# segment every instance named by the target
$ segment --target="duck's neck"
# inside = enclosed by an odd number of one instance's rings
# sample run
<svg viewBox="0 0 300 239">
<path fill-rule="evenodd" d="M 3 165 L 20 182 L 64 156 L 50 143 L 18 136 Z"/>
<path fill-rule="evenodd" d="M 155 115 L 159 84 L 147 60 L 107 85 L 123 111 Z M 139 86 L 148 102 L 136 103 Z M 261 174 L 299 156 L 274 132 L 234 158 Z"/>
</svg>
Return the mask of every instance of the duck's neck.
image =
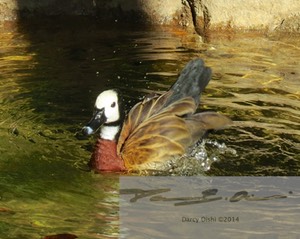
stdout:
<svg viewBox="0 0 300 239">
<path fill-rule="evenodd" d="M 116 139 L 119 132 L 120 126 L 105 126 L 101 128 L 100 138 L 98 139 L 96 144 L 90 161 L 89 164 L 92 169 L 96 171 L 122 171 L 126 170 L 125 165 L 124 167 L 124 162 L 117 154 L 117 143 Z"/>
<path fill-rule="evenodd" d="M 100 136 L 100 138 L 107 140 L 117 141 L 118 136 L 120 129 L 120 125 L 105 125 L 101 127 Z"/>
</svg>

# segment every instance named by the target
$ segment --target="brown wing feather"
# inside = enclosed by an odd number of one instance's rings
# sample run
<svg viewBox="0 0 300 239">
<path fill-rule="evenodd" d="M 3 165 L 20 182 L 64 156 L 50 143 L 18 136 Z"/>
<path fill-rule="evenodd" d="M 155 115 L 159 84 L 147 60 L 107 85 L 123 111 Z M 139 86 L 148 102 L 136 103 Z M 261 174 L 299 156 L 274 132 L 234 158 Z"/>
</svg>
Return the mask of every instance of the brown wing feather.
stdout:
<svg viewBox="0 0 300 239">
<path fill-rule="evenodd" d="M 195 114 L 196 104 L 192 97 L 188 97 L 180 99 L 164 108 L 165 103 L 172 92 L 168 92 L 163 95 L 145 99 L 145 100 L 135 105 L 130 111 L 122 129 L 118 143 L 118 153 L 123 158 L 126 168 L 133 170 L 137 170 L 153 168 L 153 165 L 168 161 L 174 157 L 184 154 L 188 148 L 201 138 L 207 130 L 214 129 L 218 129 L 228 125 L 231 121 L 226 117 L 214 112 L 207 112 Z"/>
<path fill-rule="evenodd" d="M 233 122 L 227 117 L 223 115 L 219 114 L 215 112 L 204 112 L 193 115 L 192 115 L 186 119 L 186 123 L 191 132 L 191 136 L 194 142 L 198 140 L 204 135 L 207 130 L 218 130 L 223 128 L 227 126 Z"/>
<path fill-rule="evenodd" d="M 147 117 L 139 117 L 144 120 L 134 127 L 127 127 L 133 120 L 134 115 L 132 115 L 139 106 L 129 113 L 130 114 L 128 118 L 131 121 L 127 121 L 121 133 L 122 137 L 128 133 L 126 140 L 122 139 L 121 146 L 119 140 L 118 145 L 121 150 L 120 152 L 127 168 L 132 169 L 136 167 L 140 169 L 150 163 L 156 162 L 165 161 L 175 156 L 185 154 L 186 149 L 192 142 L 191 133 L 189 128 L 182 116 L 188 115 L 194 113 L 196 107 L 194 101 L 190 96 L 177 101 L 165 108 L 161 108 L 161 110 L 153 110 L 154 114 L 147 114 Z M 140 108 L 138 112 L 143 112 Z"/>
<path fill-rule="evenodd" d="M 166 101 L 172 92 L 169 91 L 164 94 L 160 96 L 156 96 L 149 98 L 146 97 L 143 101 L 136 104 L 130 111 L 125 122 L 124 122 L 119 138 L 117 148 L 117 153 L 120 154 L 121 150 L 122 147 L 125 141 L 135 128 L 142 122 L 146 120 L 153 115 L 160 111 L 163 107 Z"/>
<path fill-rule="evenodd" d="M 127 139 L 122 150 L 121 154 L 127 168 L 132 169 L 136 167 L 142 168 L 141 165 L 146 164 L 152 162 L 159 162 L 163 160 L 168 160 L 171 156 L 182 155 L 185 151 L 187 145 L 190 145 L 191 141 L 190 133 L 184 122 L 184 120 L 176 116 L 170 116 L 166 117 L 163 117 L 154 121 L 152 120 L 146 123 L 141 127 L 131 136 Z"/>
</svg>

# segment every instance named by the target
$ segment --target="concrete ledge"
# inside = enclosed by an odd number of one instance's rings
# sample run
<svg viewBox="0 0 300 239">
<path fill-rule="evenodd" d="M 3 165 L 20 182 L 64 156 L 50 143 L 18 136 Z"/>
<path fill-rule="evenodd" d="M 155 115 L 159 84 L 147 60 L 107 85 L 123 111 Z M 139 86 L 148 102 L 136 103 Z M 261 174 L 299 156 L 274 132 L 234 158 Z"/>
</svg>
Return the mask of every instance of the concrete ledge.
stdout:
<svg viewBox="0 0 300 239">
<path fill-rule="evenodd" d="M 141 0 L 65 0 L 0 0 L 0 21 L 13 21 L 25 17 L 67 15 L 82 15 L 95 16 L 100 19 L 107 21 L 135 22 L 140 24 L 163 25 L 170 25 L 180 27 L 187 29 L 194 29 L 201 35 L 205 35 L 207 31 L 217 29 L 226 29 L 231 28 L 239 30 L 258 30 L 300 32 L 300 1 L 288 0 L 283 1 L 277 0 L 268 1 L 262 0 L 237 0 L 233 1 L 229 0 L 153 0 L 149 1 Z"/>
</svg>

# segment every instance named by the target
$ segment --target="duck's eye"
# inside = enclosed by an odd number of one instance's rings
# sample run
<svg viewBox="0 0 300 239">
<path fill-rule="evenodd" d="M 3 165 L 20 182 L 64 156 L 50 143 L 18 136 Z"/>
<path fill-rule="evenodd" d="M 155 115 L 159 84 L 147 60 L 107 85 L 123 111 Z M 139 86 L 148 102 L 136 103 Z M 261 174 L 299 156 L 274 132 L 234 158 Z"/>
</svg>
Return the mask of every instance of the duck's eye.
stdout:
<svg viewBox="0 0 300 239">
<path fill-rule="evenodd" d="M 114 101 L 111 105 L 111 108 L 113 108 L 117 105 L 116 104 Z"/>
</svg>

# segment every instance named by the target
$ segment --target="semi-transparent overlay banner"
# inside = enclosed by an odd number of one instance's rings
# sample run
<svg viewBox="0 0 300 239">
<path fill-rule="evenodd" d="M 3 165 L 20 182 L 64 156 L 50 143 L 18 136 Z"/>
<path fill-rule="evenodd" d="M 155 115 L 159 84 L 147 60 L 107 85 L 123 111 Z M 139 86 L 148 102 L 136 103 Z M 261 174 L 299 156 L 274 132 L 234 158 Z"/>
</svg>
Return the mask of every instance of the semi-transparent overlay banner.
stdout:
<svg viewBox="0 0 300 239">
<path fill-rule="evenodd" d="M 236 239 L 300 239 L 300 177 L 141 177 L 121 176 L 120 181 L 120 238 L 171 238 Z"/>
</svg>

